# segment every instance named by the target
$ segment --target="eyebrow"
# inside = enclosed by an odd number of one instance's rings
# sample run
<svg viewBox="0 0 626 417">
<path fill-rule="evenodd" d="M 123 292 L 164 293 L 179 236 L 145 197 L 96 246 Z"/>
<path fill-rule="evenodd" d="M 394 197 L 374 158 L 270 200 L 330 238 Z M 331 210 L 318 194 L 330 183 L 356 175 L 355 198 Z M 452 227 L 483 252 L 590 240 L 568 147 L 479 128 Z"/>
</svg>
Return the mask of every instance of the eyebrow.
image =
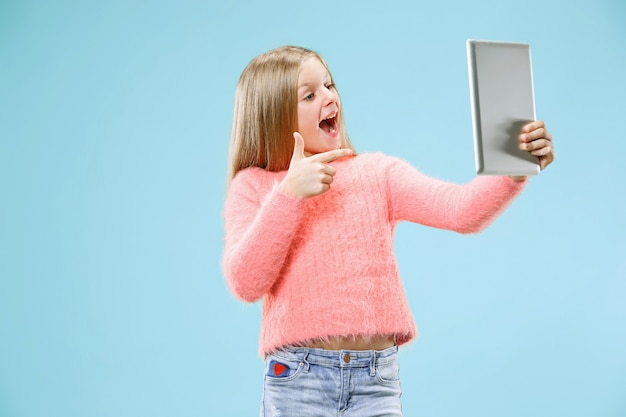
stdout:
<svg viewBox="0 0 626 417">
<path fill-rule="evenodd" d="M 318 83 L 316 82 L 306 82 L 299 85 L 298 86 L 298 90 L 299 90 L 303 88 L 310 88 L 314 85 Z M 333 82 L 332 79 L 328 78 L 330 79 L 325 80 L 322 84 L 331 83 Z"/>
<path fill-rule="evenodd" d="M 298 89 L 301 89 L 307 87 L 305 88 L 310 88 L 310 87 L 315 84 L 313 83 L 307 83 L 309 82 L 301 84 L 298 85 Z"/>
</svg>

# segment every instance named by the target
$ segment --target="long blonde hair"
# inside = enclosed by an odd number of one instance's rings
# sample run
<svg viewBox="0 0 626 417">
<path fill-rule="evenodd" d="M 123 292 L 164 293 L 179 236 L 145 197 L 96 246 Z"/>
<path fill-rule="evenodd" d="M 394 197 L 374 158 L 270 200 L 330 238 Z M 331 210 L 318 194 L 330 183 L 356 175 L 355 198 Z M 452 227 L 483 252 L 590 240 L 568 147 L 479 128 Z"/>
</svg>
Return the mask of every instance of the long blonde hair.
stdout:
<svg viewBox="0 0 626 417">
<path fill-rule="evenodd" d="M 316 58 L 329 70 L 321 55 L 308 49 L 294 46 L 284 46 L 259 55 L 251 61 L 240 76 L 235 96 L 234 112 L 229 154 L 227 181 L 228 185 L 240 170 L 250 167 L 259 167 L 269 171 L 288 170 L 294 146 L 293 132 L 297 130 L 297 88 L 298 78 L 302 63 L 309 58 Z M 342 148 L 354 149 L 347 136 L 342 112 L 340 112 L 339 128 Z"/>
</svg>

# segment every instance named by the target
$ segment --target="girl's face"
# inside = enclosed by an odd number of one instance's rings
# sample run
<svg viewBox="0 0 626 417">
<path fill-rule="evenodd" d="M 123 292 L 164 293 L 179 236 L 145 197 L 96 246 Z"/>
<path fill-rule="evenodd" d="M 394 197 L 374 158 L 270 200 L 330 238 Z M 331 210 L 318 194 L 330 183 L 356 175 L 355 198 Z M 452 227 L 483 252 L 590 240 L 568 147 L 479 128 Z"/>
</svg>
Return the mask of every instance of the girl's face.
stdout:
<svg viewBox="0 0 626 417">
<path fill-rule="evenodd" d="M 339 113 L 341 106 L 338 94 L 332 82 L 330 75 L 324 65 L 317 58 L 309 58 L 302 63 L 298 79 L 297 100 L 298 130 L 304 139 L 305 154 L 310 155 L 340 148 L 341 142 L 339 131 Z"/>
</svg>

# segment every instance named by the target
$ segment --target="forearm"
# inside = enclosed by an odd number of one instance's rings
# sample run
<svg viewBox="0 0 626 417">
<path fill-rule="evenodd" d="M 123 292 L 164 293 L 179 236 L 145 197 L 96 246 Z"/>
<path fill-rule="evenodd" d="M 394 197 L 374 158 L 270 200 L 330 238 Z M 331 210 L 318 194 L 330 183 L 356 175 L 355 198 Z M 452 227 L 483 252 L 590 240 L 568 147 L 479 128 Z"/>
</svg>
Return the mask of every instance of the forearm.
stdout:
<svg viewBox="0 0 626 417">
<path fill-rule="evenodd" d="M 279 277 L 300 222 L 300 201 L 282 193 L 275 187 L 265 199 L 259 207 L 247 206 L 234 200 L 228 203 L 225 210 L 226 222 L 226 233 L 223 266 L 225 276 L 229 287 L 238 298 L 247 301 L 254 301 L 266 294 Z"/>
<path fill-rule="evenodd" d="M 429 177 L 404 163 L 395 163 L 390 174 L 390 196 L 393 206 L 393 215 L 398 220 L 406 220 L 437 228 L 455 231 L 461 233 L 475 233 L 484 229 L 503 211 L 524 186 L 525 182 L 507 177 L 498 177 L 480 176 L 465 184 L 456 184 Z"/>
<path fill-rule="evenodd" d="M 445 221 L 451 226 L 447 229 L 466 234 L 476 233 L 485 229 L 506 209 L 523 187 L 524 179 L 516 179 L 504 177 L 478 177 L 469 183 L 460 186 L 460 190 L 450 197 L 453 203 L 447 205 L 457 209 L 450 211 Z"/>
</svg>

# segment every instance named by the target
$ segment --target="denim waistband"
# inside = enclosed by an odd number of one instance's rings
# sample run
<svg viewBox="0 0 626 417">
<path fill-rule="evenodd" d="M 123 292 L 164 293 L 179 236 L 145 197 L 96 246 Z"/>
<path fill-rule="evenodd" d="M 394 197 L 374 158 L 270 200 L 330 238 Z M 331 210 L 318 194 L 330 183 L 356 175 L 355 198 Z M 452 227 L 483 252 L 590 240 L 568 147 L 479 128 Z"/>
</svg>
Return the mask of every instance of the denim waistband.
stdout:
<svg viewBox="0 0 626 417">
<path fill-rule="evenodd" d="M 397 360 L 398 346 L 393 346 L 386 349 L 378 351 L 374 350 L 363 351 L 347 350 L 329 350 L 318 348 L 296 347 L 285 347 L 273 353 L 272 356 L 294 362 L 304 362 L 319 365 L 333 367 L 365 367 L 379 364 L 383 364 Z"/>
</svg>

